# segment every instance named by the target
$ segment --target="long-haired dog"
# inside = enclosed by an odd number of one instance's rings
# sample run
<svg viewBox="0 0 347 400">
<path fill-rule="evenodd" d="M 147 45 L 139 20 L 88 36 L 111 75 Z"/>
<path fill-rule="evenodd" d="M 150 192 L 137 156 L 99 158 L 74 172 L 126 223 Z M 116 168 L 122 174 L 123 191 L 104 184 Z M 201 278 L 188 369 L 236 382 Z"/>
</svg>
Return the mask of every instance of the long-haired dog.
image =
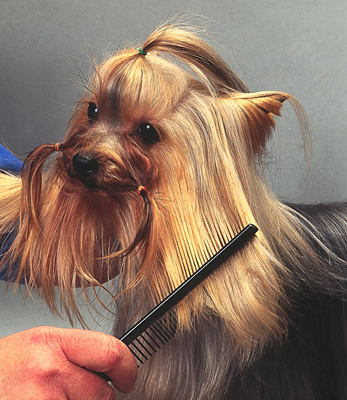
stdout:
<svg viewBox="0 0 347 400">
<path fill-rule="evenodd" d="M 281 203 L 264 182 L 261 165 L 266 151 L 265 147 L 283 103 L 288 100 L 298 113 L 305 136 L 306 127 L 305 116 L 298 102 L 288 94 L 280 92 L 249 93 L 243 83 L 214 50 L 191 30 L 178 25 L 165 25 L 154 31 L 140 49 L 128 48 L 117 53 L 97 68 L 85 94 L 76 107 L 63 143 L 39 145 L 26 159 L 20 176 L 0 173 L 0 232 L 3 239 L 2 264 L 7 266 L 9 276 L 39 290 L 53 309 L 57 308 L 53 288 L 60 287 L 62 306 L 77 314 L 75 287 L 99 287 L 102 283 L 118 275 L 116 298 L 120 304 L 116 335 L 121 334 L 182 282 L 248 223 L 259 226 L 258 234 L 176 307 L 178 327 L 175 337 L 140 368 L 136 390 L 126 398 L 141 400 L 222 400 L 347 399 L 347 342 L 345 302 L 347 270 L 345 233 L 347 229 L 346 205 L 295 206 Z"/>
</svg>

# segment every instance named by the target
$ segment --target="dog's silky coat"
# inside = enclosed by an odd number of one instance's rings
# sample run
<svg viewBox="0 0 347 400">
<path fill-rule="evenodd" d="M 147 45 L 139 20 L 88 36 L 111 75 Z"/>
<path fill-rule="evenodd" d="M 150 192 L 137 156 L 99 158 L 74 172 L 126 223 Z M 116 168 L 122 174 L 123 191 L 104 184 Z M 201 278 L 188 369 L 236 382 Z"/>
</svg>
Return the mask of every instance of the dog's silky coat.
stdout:
<svg viewBox="0 0 347 400">
<path fill-rule="evenodd" d="M 127 48 L 117 53 L 98 67 L 85 94 L 76 107 L 63 143 L 38 146 L 26 159 L 20 176 L 0 173 L 0 235 L 14 241 L 1 260 L 20 281 L 38 289 L 53 309 L 57 308 L 53 287 L 59 285 L 63 307 L 78 315 L 74 291 L 76 286 L 97 286 L 118 274 L 117 298 L 121 305 L 116 334 L 122 333 L 169 293 L 249 222 L 259 226 L 258 235 L 186 298 L 176 309 L 179 329 L 174 338 L 141 368 L 135 391 L 125 398 L 141 400 L 314 400 L 347 399 L 346 276 L 346 205 L 298 206 L 282 204 L 271 192 L 259 173 L 267 142 L 283 103 L 289 101 L 295 108 L 305 132 L 305 116 L 298 102 L 288 94 L 280 92 L 249 93 L 245 85 L 213 49 L 190 29 L 177 25 L 165 25 L 154 31 L 140 49 Z"/>
</svg>

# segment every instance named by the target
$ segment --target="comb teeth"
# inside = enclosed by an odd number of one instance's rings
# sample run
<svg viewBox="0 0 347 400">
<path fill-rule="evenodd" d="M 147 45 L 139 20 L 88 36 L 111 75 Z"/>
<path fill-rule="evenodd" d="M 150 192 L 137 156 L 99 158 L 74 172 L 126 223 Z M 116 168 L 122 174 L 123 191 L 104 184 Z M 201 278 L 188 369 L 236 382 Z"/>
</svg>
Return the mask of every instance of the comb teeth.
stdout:
<svg viewBox="0 0 347 400">
<path fill-rule="evenodd" d="M 175 336 L 177 327 L 177 323 L 172 311 L 168 311 L 168 316 L 161 318 L 156 321 L 129 343 L 128 347 L 136 358 L 138 366 L 142 365 L 146 361 L 155 353 L 165 345 L 169 341 Z"/>
<path fill-rule="evenodd" d="M 175 336 L 177 329 L 177 320 L 173 308 L 190 292 L 223 262 L 233 254 L 259 230 L 255 225 L 249 224 L 238 234 L 232 239 L 219 251 L 212 257 L 191 276 L 187 279 L 158 305 L 121 337 L 121 339 L 129 348 L 137 360 L 138 367 L 143 364 L 156 352 Z"/>
</svg>

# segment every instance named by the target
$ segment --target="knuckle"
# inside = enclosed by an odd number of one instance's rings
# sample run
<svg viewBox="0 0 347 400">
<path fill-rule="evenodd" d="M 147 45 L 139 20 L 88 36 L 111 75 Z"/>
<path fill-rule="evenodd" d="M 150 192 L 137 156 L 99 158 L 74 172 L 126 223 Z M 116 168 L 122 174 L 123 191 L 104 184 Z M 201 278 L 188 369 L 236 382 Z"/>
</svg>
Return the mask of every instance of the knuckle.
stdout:
<svg viewBox="0 0 347 400">
<path fill-rule="evenodd" d="M 37 328 L 33 328 L 28 331 L 30 334 L 30 339 L 32 343 L 37 344 L 41 344 L 46 341 L 46 338 L 48 334 L 49 330 L 49 328 L 47 327 L 35 327 Z"/>
<path fill-rule="evenodd" d="M 33 328 L 29 333 L 29 341 L 30 345 L 28 349 L 30 355 L 28 359 L 26 367 L 27 371 L 30 371 L 32 378 L 37 382 L 56 382 L 61 378 L 63 366 L 61 362 L 62 359 L 56 346 L 55 335 L 54 330 L 48 327 L 41 327 L 39 328 Z"/>
<path fill-rule="evenodd" d="M 55 330 L 53 328 L 49 327 L 38 327 L 30 330 L 30 335 L 29 339 L 31 343 L 31 344 L 40 346 L 45 347 L 52 347 L 52 344 L 56 338 Z"/>
</svg>

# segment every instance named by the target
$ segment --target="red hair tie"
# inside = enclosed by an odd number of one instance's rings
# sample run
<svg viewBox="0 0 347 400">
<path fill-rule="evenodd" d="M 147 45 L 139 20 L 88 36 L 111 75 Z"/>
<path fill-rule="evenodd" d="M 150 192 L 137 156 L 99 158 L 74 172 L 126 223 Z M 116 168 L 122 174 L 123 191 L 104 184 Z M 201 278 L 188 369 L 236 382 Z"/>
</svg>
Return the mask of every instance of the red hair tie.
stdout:
<svg viewBox="0 0 347 400">
<path fill-rule="evenodd" d="M 55 143 L 54 148 L 56 149 L 54 150 L 58 152 L 59 150 L 60 152 L 60 143 Z"/>
<path fill-rule="evenodd" d="M 138 187 L 137 191 L 138 195 L 142 195 L 143 190 L 145 192 L 147 192 L 147 191 L 146 187 L 142 186 L 138 186 Z"/>
</svg>

